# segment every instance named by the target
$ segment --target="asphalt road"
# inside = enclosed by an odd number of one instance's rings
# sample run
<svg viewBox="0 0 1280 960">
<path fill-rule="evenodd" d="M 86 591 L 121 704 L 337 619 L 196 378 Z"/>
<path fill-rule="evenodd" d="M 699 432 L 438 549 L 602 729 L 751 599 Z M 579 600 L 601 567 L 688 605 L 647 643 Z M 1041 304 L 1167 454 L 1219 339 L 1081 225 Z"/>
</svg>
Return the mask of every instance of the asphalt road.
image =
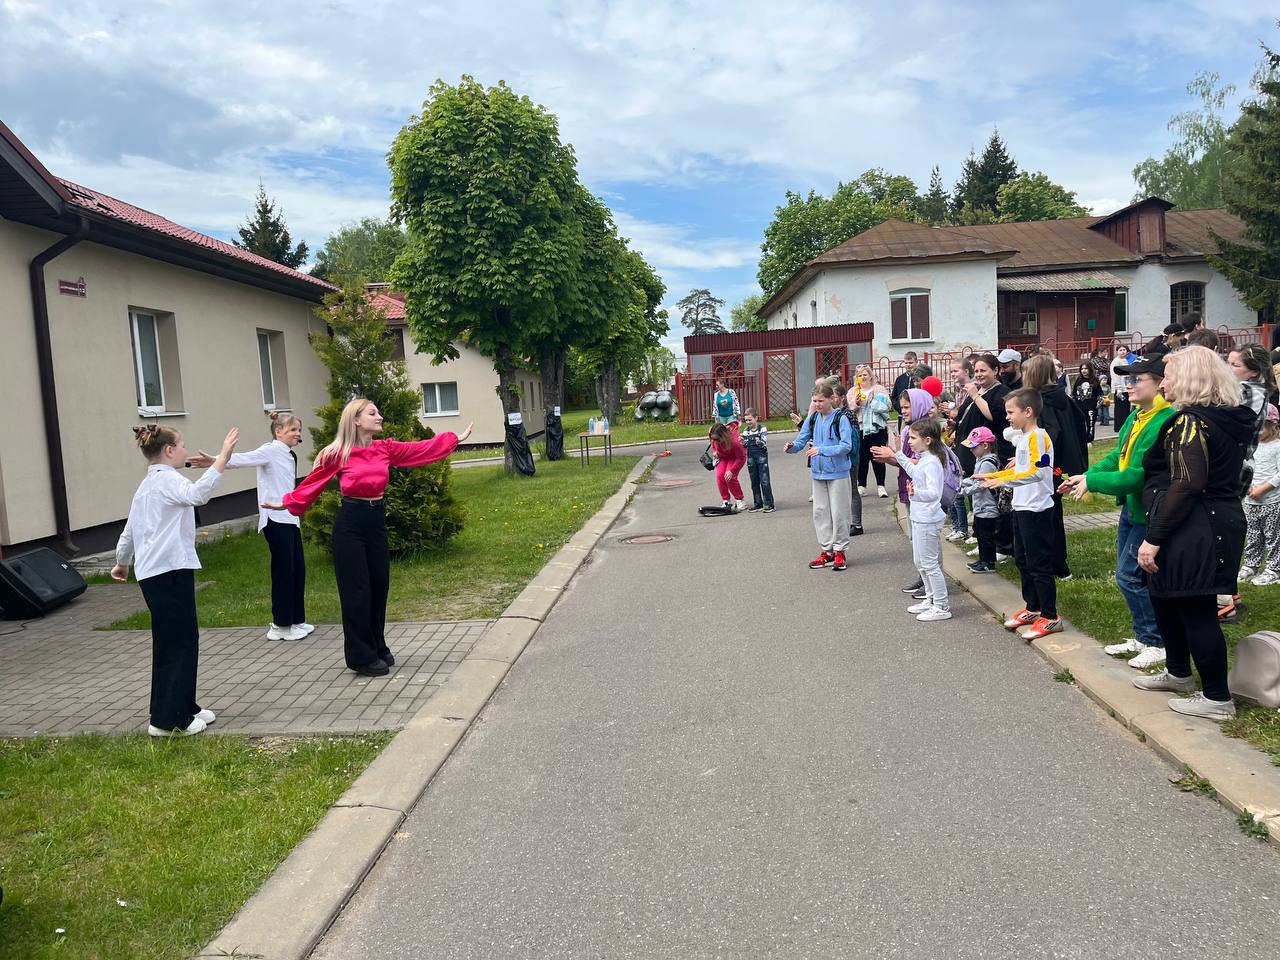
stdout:
<svg viewBox="0 0 1280 960">
<path fill-rule="evenodd" d="M 866 499 L 866 527 L 846 573 L 807 570 L 816 551 L 801 460 L 772 450 L 778 512 L 703 520 L 694 509 L 718 498 L 692 447 L 684 445 L 658 466 L 654 480 L 691 479 L 692 487 L 646 486 L 595 552 L 314 956 L 323 960 L 557 957 L 1038 958 L 1273 958 L 1280 955 L 1280 854 L 1241 833 L 1227 810 L 1169 785 L 1175 771 L 1126 734 L 960 591 L 953 591 L 954 620 L 918 625 L 898 588 L 911 576 L 909 548 L 879 500 Z M 620 540 L 639 533 L 670 533 L 669 543 L 639 547 Z"/>
</svg>

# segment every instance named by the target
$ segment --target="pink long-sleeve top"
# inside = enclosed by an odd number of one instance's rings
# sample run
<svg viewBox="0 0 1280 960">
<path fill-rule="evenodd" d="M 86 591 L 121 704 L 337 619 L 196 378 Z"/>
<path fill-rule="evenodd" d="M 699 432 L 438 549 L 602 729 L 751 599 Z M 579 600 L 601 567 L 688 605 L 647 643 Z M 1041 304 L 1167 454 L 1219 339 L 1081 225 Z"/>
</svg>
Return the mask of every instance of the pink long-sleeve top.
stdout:
<svg viewBox="0 0 1280 960">
<path fill-rule="evenodd" d="M 342 495 L 363 498 L 378 498 L 383 495 L 389 480 L 389 467 L 417 467 L 446 458 L 458 445 L 457 434 L 446 432 L 427 440 L 404 442 L 385 439 L 372 441 L 369 445 L 353 447 L 345 464 L 339 464 L 336 458 L 316 468 L 293 490 L 285 494 L 282 503 L 291 514 L 301 516 L 313 504 L 329 481 L 338 475 Z"/>
</svg>

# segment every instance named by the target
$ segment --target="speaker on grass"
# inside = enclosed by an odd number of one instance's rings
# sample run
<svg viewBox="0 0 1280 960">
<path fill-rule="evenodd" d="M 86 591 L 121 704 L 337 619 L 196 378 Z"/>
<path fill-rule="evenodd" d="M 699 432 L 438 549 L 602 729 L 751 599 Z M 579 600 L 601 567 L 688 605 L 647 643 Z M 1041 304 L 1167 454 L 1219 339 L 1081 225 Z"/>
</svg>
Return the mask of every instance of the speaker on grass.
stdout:
<svg viewBox="0 0 1280 960">
<path fill-rule="evenodd" d="M 49 548 L 40 548 L 11 559 L 0 559 L 0 613 L 6 619 L 24 619 L 42 615 L 70 601 L 84 592 L 87 586 L 80 574 L 63 558 Z"/>
</svg>

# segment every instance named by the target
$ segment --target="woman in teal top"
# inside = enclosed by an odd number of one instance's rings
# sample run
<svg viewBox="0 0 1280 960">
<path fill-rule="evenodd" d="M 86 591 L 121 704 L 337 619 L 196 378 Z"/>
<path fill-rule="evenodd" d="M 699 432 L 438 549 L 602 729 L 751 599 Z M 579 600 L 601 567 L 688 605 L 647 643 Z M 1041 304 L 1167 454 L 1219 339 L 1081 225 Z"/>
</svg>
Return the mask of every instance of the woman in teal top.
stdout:
<svg viewBox="0 0 1280 960">
<path fill-rule="evenodd" d="M 724 379 L 716 378 L 716 392 L 713 396 L 713 415 L 715 422 L 725 424 L 737 423 L 741 415 L 741 409 L 736 392 L 728 388 Z"/>
</svg>

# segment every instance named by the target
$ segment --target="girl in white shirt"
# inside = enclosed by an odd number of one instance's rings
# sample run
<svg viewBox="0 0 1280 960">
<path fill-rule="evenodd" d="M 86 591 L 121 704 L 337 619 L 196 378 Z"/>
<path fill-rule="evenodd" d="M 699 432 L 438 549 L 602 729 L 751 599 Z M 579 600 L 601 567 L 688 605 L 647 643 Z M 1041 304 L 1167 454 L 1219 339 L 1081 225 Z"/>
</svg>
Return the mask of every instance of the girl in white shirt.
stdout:
<svg viewBox="0 0 1280 960">
<path fill-rule="evenodd" d="M 315 627 L 304 621 L 305 568 L 299 518 L 285 510 L 269 509 L 261 504 L 280 503 L 297 484 L 297 460 L 292 451 L 302 439 L 302 420 L 293 414 L 272 412 L 271 429 L 273 439 L 253 451 L 232 454 L 227 468 L 257 467 L 257 499 L 260 504 L 258 530 L 265 536 L 271 555 L 272 619 L 266 636 L 268 640 L 299 640 L 311 633 Z"/>
<path fill-rule="evenodd" d="M 110 574 L 117 581 L 126 581 L 131 563 L 152 618 L 152 664 L 149 735 L 158 737 L 173 733 L 198 734 L 216 719 L 212 711 L 201 709 L 195 699 L 199 632 L 196 610 L 194 571 L 201 567 L 194 545 L 195 526 L 194 507 L 207 503 L 239 437 L 237 428 L 229 430 L 218 456 L 200 478 L 192 483 L 176 472 L 187 463 L 188 455 L 180 432 L 151 424 L 133 429 L 136 441 L 150 465 L 131 503 L 128 519 L 116 548 L 116 563 Z"/>
<path fill-rule="evenodd" d="M 925 593 L 925 599 L 909 607 L 907 612 L 915 614 L 918 621 L 927 622 L 951 619 L 947 585 L 942 569 L 942 541 L 941 532 L 945 517 L 941 502 L 945 476 L 945 466 L 940 424 L 936 418 L 922 417 L 912 421 L 910 428 L 910 449 L 918 455 L 916 461 L 898 449 L 895 456 L 898 464 L 910 479 L 909 490 L 913 560 L 919 572 Z"/>
</svg>

